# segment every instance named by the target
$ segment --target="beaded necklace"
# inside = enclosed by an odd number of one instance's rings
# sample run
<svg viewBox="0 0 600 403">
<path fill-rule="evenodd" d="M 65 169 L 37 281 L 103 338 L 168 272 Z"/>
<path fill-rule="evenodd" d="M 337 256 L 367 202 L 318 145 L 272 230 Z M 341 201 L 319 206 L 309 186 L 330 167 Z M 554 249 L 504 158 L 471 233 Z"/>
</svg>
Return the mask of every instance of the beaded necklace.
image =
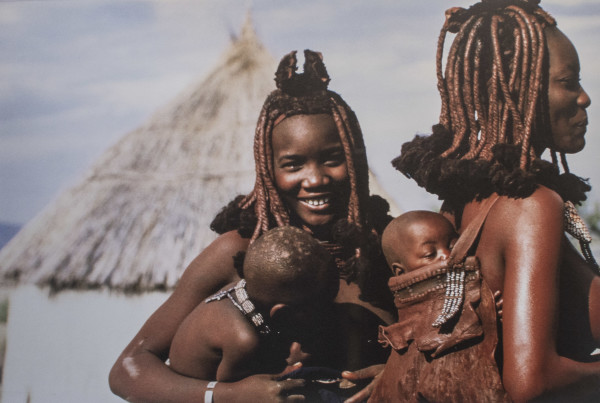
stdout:
<svg viewBox="0 0 600 403">
<path fill-rule="evenodd" d="M 596 261 L 590 249 L 590 245 L 592 238 L 586 225 L 571 201 L 565 202 L 564 217 L 564 221 L 565 231 L 579 241 L 581 250 L 586 262 L 592 266 L 597 274 L 600 274 L 600 267 Z"/>
<path fill-rule="evenodd" d="M 265 319 L 261 313 L 257 311 L 255 306 L 249 298 L 245 288 L 246 282 L 243 278 L 233 287 L 221 291 L 206 299 L 204 303 L 207 303 L 228 297 L 235 307 L 243 313 L 246 318 L 253 324 L 260 334 L 267 335 L 271 333 L 272 331 L 271 327 L 266 323 Z"/>
</svg>

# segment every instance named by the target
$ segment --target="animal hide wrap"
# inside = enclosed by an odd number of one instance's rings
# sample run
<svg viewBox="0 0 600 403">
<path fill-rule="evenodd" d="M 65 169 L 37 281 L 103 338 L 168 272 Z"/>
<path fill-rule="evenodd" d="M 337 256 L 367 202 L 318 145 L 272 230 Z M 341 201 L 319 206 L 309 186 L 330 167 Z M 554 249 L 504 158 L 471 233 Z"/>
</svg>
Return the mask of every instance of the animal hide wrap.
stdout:
<svg viewBox="0 0 600 403">
<path fill-rule="evenodd" d="M 391 352 L 382 375 L 368 402 L 505 402 L 510 400 L 503 387 L 500 372 L 495 357 L 498 335 L 495 300 L 492 292 L 481 276 L 479 261 L 475 256 L 466 257 L 478 235 L 489 210 L 498 196 L 493 196 L 486 200 L 481 212 L 465 230 L 457 242 L 449 259 L 391 278 L 389 284 L 398 313 L 398 322 L 386 327 L 380 327 L 379 340 L 384 346 L 391 346 Z M 434 328 L 433 323 L 438 322 L 445 303 L 456 296 L 448 296 L 448 276 L 452 273 L 463 273 L 464 279 L 456 288 L 462 288 L 461 295 L 462 300 L 457 311 L 447 317 L 440 326 Z"/>
</svg>

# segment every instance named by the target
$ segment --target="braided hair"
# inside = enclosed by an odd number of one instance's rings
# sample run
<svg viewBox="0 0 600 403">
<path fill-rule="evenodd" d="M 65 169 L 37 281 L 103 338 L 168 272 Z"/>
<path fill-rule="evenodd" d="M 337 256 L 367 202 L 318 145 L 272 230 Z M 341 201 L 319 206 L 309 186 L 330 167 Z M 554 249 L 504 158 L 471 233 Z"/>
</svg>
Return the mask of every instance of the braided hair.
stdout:
<svg viewBox="0 0 600 403">
<path fill-rule="evenodd" d="M 468 9 L 455 7 L 446 11 L 446 20 L 440 32 L 436 57 L 438 88 L 441 98 L 441 111 L 438 125 L 433 126 L 433 134 L 426 138 L 418 136 L 412 141 L 403 145 L 401 155 L 392 162 L 396 168 L 445 201 L 445 209 L 453 210 L 474 198 L 484 198 L 495 192 L 513 197 L 527 197 L 541 184 L 558 192 L 565 201 L 569 200 L 578 204 L 586 198 L 585 194 L 590 188 L 584 180 L 570 173 L 564 153 L 560 153 L 564 173 L 560 174 L 556 151 L 550 150 L 552 162 L 543 160 L 539 156 L 546 146 L 545 138 L 550 132 L 548 109 L 548 61 L 545 28 L 557 26 L 555 20 L 539 6 L 539 0 L 483 0 Z M 444 43 L 449 32 L 456 35 L 447 56 L 444 75 L 443 70 Z"/>
<path fill-rule="evenodd" d="M 327 89 L 330 80 L 321 53 L 305 50 L 304 73 L 297 73 L 296 50 L 282 57 L 275 76 L 277 89 L 268 96 L 259 115 L 254 140 L 254 151 L 256 176 L 254 188 L 248 195 L 235 197 L 215 218 L 210 227 L 219 234 L 234 229 L 252 242 L 270 229 L 290 224 L 290 212 L 280 196 L 275 180 L 272 142 L 273 128 L 285 118 L 296 115 L 325 114 L 332 116 L 343 148 L 348 174 L 350 191 L 346 216 L 334 223 L 332 234 L 336 252 L 343 255 L 343 274 L 347 281 L 356 281 L 361 289 L 361 298 L 368 300 L 381 299 L 389 274 L 389 270 L 378 270 L 386 267 L 379 246 L 379 236 L 391 218 L 388 214 L 389 204 L 379 196 L 369 196 L 368 167 L 363 136 L 356 115 L 339 94 Z"/>
</svg>

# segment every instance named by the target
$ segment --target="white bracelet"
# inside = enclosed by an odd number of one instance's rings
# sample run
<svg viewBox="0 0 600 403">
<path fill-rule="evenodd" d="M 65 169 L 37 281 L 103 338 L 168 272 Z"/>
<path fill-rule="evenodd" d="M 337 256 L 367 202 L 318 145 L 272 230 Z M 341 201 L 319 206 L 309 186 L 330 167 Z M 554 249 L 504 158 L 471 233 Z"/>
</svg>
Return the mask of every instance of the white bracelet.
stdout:
<svg viewBox="0 0 600 403">
<path fill-rule="evenodd" d="M 204 403 L 213 403 L 213 390 L 214 388 L 218 382 L 216 381 L 212 381 L 207 384 L 207 387 L 204 396 Z"/>
</svg>

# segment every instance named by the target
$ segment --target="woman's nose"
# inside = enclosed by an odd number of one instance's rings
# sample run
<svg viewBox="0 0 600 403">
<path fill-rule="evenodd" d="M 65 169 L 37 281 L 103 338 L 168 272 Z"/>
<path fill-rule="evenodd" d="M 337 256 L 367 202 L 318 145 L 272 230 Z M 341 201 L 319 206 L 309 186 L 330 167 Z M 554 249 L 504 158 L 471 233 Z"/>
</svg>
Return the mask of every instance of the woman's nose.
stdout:
<svg viewBox="0 0 600 403">
<path fill-rule="evenodd" d="M 585 108 L 589 107 L 591 103 L 591 100 L 589 96 L 586 91 L 582 87 L 579 95 L 577 99 L 577 102 L 580 107 Z"/>
<path fill-rule="evenodd" d="M 326 185 L 331 181 L 330 177 L 324 171 L 322 167 L 318 166 L 309 166 L 306 171 L 306 175 L 304 181 L 304 187 L 316 187 Z"/>
</svg>

